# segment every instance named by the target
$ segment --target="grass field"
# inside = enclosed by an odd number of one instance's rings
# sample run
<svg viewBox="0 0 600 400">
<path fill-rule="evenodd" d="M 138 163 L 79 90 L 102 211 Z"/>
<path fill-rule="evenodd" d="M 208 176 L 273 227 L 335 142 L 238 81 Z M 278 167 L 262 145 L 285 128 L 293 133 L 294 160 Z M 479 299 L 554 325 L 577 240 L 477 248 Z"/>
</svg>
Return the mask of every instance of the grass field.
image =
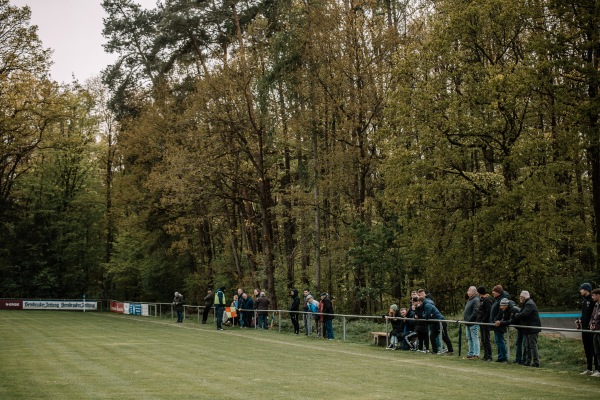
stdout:
<svg viewBox="0 0 600 400">
<path fill-rule="evenodd" d="M 170 320 L 95 312 L 84 313 L 41 311 L 0 311 L 0 399 L 389 399 L 396 398 L 419 399 L 463 399 L 467 397 L 492 397 L 500 399 L 561 399 L 594 398 L 600 390 L 600 378 L 582 377 L 576 372 L 544 368 L 536 369 L 518 366 L 467 360 L 456 356 L 437 356 L 411 352 L 389 351 L 366 344 L 322 340 L 270 331 L 241 330 L 235 327 L 218 333 L 213 325 L 200 325 L 196 323 L 176 324 Z"/>
</svg>

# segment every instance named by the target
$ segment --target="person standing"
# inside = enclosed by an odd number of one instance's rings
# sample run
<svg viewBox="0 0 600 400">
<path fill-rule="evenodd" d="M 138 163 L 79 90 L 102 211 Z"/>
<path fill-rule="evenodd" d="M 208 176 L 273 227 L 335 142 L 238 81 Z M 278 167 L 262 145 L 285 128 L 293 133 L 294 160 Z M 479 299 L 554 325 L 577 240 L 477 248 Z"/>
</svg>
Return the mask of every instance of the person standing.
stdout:
<svg viewBox="0 0 600 400">
<path fill-rule="evenodd" d="M 204 307 L 202 319 L 202 324 L 205 324 L 207 320 L 209 314 L 214 302 L 214 294 L 212 290 L 208 288 L 207 293 L 207 294 L 204 299 Z"/>
<path fill-rule="evenodd" d="M 224 296 L 225 287 L 220 287 L 217 291 L 214 298 L 215 314 L 217 330 L 221 331 L 222 329 L 223 315 L 226 304 L 225 294 Z"/>
<path fill-rule="evenodd" d="M 325 292 L 321 294 L 321 303 L 323 304 L 322 311 L 322 319 L 324 326 L 324 336 L 329 340 L 334 340 L 334 334 L 333 330 L 332 321 L 334 319 L 333 312 L 334 314 L 333 304 L 330 299 L 328 294 Z"/>
<path fill-rule="evenodd" d="M 501 313 L 500 311 L 501 318 L 495 321 L 495 327 L 505 327 L 509 325 L 511 320 L 517 313 L 521 311 L 515 304 L 513 301 L 506 298 L 502 298 L 500 302 L 500 307 Z M 507 360 L 498 360 L 498 362 L 507 363 Z"/>
<path fill-rule="evenodd" d="M 520 294 L 520 301 L 522 305 L 521 311 L 515 315 L 511 321 L 511 324 L 522 325 L 530 327 L 531 328 L 522 328 L 526 338 L 527 348 L 527 356 L 524 366 L 539 367 L 538 336 L 541 331 L 541 323 L 537 306 L 531 298 L 529 292 L 524 290 Z"/>
<path fill-rule="evenodd" d="M 255 302 L 255 306 L 257 311 L 258 316 L 258 328 L 262 328 L 266 330 L 268 329 L 268 313 L 270 301 L 266 296 L 265 292 L 261 291 L 258 297 Z"/>
<path fill-rule="evenodd" d="M 581 306 L 581 315 L 580 319 L 576 320 L 576 325 L 577 329 L 588 329 L 595 303 L 591 296 L 592 288 L 591 283 L 583 283 L 580 287 L 579 291 L 582 297 Z M 594 370 L 598 370 L 598 360 L 594 353 L 593 338 L 595 334 L 587 332 L 582 332 L 582 339 L 585 355 L 586 357 L 587 369 L 580 374 L 585 375 L 593 375 Z"/>
<path fill-rule="evenodd" d="M 290 313 L 290 317 L 294 330 L 294 335 L 299 335 L 299 329 L 298 314 L 300 303 L 300 299 L 298 295 L 298 290 L 293 288 L 290 292 L 291 301 L 289 309 Z"/>
<path fill-rule="evenodd" d="M 492 301 L 490 297 L 486 292 L 486 287 L 481 286 L 476 289 L 479 295 L 480 302 L 478 316 L 477 321 L 481 323 L 489 323 Z M 480 333 L 481 343 L 483 347 L 484 353 L 483 361 L 492 361 L 492 351 L 490 337 L 491 327 L 488 325 L 480 325 Z"/>
<path fill-rule="evenodd" d="M 495 323 L 502 320 L 503 316 L 502 310 L 500 308 L 500 303 L 504 298 L 509 299 L 509 293 L 505 291 L 501 285 L 496 285 L 493 289 L 492 294 L 494 298 L 490 311 L 490 323 Z M 506 326 L 501 326 L 495 325 L 494 330 L 495 341 L 497 348 L 497 362 L 504 362 L 508 361 L 508 356 L 504 334 L 507 332 Z"/>
<path fill-rule="evenodd" d="M 592 290 L 591 295 L 595 303 L 590 320 L 589 329 L 593 331 L 600 331 L 600 288 L 595 288 L 597 289 Z M 594 349 L 596 360 L 600 360 L 600 332 L 598 333 L 593 333 L 593 341 Z M 590 376 L 596 377 L 600 377 L 600 367 L 596 363 L 596 371 Z"/>
<path fill-rule="evenodd" d="M 177 314 L 177 323 L 183 323 L 183 318 L 184 304 L 183 297 L 179 292 L 175 292 L 174 294 L 173 305 Z"/>
<path fill-rule="evenodd" d="M 439 321 L 433 321 L 429 323 L 429 331 L 431 346 L 434 354 L 442 354 L 440 347 L 441 346 L 436 339 L 441 333 L 442 339 L 446 345 L 448 354 L 453 354 L 453 347 L 447 332 L 447 323 L 443 315 L 437 308 L 432 301 L 426 301 L 426 297 L 418 297 L 418 308 L 421 313 L 417 312 L 415 318 L 421 318 L 426 320 L 433 319 Z"/>
<path fill-rule="evenodd" d="M 468 299 L 464 309 L 463 318 L 464 321 L 473 324 L 466 324 L 466 336 L 468 344 L 468 350 L 467 359 L 479 359 L 480 354 L 479 329 L 479 325 L 476 324 L 479 312 L 480 299 L 477 290 L 475 286 L 469 286 L 467 293 L 467 297 Z"/>
<path fill-rule="evenodd" d="M 312 324 L 313 318 L 311 314 L 310 313 L 310 309 L 308 296 L 310 295 L 312 298 L 312 295 L 309 289 L 305 288 L 303 292 L 304 297 L 303 318 L 305 333 L 305 335 L 310 336 L 312 333 Z"/>
</svg>

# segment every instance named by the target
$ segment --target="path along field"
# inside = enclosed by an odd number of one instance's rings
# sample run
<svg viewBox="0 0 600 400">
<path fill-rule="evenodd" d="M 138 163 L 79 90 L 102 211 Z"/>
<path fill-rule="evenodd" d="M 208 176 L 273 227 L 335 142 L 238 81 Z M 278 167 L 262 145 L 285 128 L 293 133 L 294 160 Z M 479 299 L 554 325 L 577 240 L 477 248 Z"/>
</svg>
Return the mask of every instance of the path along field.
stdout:
<svg viewBox="0 0 600 400">
<path fill-rule="evenodd" d="M 43 311 L 0 311 L 0 399 L 341 399 L 458 399 L 484 397 L 499 399 L 561 399 L 596 398 L 600 390 L 600 378 L 583 377 L 576 373 L 466 360 L 455 356 L 438 356 L 409 352 L 389 351 L 369 345 L 323 340 L 268 331 L 231 329 L 218 332 L 213 325 L 192 323 L 177 324 L 168 320 L 94 312 L 83 313 Z"/>
</svg>

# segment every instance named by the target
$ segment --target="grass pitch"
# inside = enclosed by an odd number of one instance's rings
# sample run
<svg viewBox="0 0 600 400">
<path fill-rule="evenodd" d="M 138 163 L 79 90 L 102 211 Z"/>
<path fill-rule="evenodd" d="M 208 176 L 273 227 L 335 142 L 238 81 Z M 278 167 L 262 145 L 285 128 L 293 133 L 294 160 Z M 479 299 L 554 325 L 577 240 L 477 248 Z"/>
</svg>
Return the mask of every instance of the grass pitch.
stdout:
<svg viewBox="0 0 600 400">
<path fill-rule="evenodd" d="M 268 331 L 231 329 L 218 332 L 213 325 L 201 325 L 192 322 L 181 324 L 158 318 L 128 316 L 98 312 L 0 311 L 0 399 L 303 399 L 386 399 L 399 398 L 422 399 L 463 399 L 467 397 L 491 397 L 502 399 L 560 399 L 593 398 L 600 388 L 600 378 L 583 377 L 576 373 L 466 360 L 457 356 L 439 356 L 401 351 L 387 351 L 370 345 L 323 340 Z"/>
</svg>

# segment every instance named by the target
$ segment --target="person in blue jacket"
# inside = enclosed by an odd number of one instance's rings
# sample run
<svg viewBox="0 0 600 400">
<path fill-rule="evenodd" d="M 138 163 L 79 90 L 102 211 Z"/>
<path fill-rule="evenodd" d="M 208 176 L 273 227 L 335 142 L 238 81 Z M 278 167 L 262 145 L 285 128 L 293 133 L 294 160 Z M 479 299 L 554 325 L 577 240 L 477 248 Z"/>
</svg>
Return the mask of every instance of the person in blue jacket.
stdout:
<svg viewBox="0 0 600 400">
<path fill-rule="evenodd" d="M 453 354 L 453 346 L 447 332 L 447 322 L 443 321 L 445 318 L 437 308 L 431 301 L 425 301 L 425 297 L 418 297 L 418 304 L 415 318 L 427 320 L 433 319 L 442 321 L 430 321 L 430 340 L 432 349 L 434 354 L 441 354 L 436 338 L 441 333 L 443 342 L 447 345 L 447 354 Z"/>
</svg>

